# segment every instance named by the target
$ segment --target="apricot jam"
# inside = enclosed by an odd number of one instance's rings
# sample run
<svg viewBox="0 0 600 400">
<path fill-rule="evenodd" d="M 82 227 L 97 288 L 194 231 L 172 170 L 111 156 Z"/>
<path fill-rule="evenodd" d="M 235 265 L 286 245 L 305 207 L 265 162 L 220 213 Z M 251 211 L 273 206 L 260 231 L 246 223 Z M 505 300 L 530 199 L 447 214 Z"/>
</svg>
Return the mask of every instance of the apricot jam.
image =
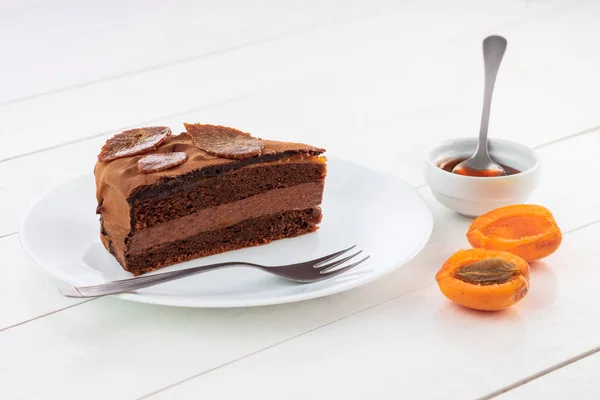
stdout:
<svg viewBox="0 0 600 400">
<path fill-rule="evenodd" d="M 441 161 L 437 165 L 438 167 L 448 172 L 452 173 L 454 168 L 460 163 L 469 158 L 467 157 L 463 158 L 453 159 Z M 512 175 L 520 173 L 521 171 L 511 167 L 502 164 L 498 164 L 503 168 L 507 175 Z M 494 176 L 496 175 L 486 175 L 485 172 L 487 171 L 475 171 L 471 175 L 470 173 L 466 174 L 464 173 L 461 175 L 485 177 Z"/>
</svg>

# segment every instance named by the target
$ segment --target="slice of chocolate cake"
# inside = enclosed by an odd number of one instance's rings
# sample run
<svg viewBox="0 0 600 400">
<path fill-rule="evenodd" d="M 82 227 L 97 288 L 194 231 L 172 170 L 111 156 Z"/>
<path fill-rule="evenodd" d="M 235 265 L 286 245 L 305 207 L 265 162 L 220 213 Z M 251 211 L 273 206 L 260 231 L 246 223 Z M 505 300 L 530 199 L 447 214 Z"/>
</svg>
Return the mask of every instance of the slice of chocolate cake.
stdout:
<svg viewBox="0 0 600 400">
<path fill-rule="evenodd" d="M 109 139 L 99 155 L 95 170 L 98 203 L 97 212 L 100 216 L 102 243 L 126 270 L 137 275 L 179 262 L 240 248 L 265 244 L 273 240 L 292 237 L 315 231 L 321 219 L 320 207 L 326 173 L 326 159 L 321 154 L 326 150 L 303 144 L 279 142 L 258 139 L 235 129 L 212 125 L 186 124 L 187 132 L 173 136 L 167 127 L 140 128 L 126 131 Z"/>
</svg>

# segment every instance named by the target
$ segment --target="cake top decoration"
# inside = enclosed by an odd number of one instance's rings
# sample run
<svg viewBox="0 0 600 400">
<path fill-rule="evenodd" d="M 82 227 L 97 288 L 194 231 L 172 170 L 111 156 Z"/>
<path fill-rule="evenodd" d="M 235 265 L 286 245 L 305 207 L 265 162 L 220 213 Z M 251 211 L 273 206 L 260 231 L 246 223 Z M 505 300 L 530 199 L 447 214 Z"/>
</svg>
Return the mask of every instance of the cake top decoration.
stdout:
<svg viewBox="0 0 600 400">
<path fill-rule="evenodd" d="M 97 160 L 104 162 L 126 157 L 148 153 L 159 147 L 161 143 L 165 141 L 167 137 L 171 135 L 170 127 L 158 126 L 156 127 L 146 127 L 127 130 L 114 136 L 108 140 L 102 148 Z"/>
<path fill-rule="evenodd" d="M 243 159 L 258 156 L 262 153 L 264 146 L 263 142 L 247 133 L 231 128 L 217 125 L 197 124 L 184 124 L 188 133 L 192 140 L 195 146 L 207 153 L 214 156 L 230 159 Z"/>
<path fill-rule="evenodd" d="M 185 152 L 172 152 L 170 153 L 166 153 L 150 154 L 138 160 L 137 167 L 139 172 L 148 173 L 162 171 L 166 170 L 184 163 L 189 158 Z"/>
</svg>

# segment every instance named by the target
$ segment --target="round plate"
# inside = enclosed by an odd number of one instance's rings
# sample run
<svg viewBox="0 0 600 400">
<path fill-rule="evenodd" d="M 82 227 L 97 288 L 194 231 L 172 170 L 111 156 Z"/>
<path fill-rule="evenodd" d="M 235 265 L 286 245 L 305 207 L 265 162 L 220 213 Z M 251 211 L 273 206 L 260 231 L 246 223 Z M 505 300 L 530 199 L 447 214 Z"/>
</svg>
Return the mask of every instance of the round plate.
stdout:
<svg viewBox="0 0 600 400">
<path fill-rule="evenodd" d="M 422 249 L 430 236 L 433 216 L 421 196 L 401 179 L 373 171 L 357 164 L 333 158 L 328 161 L 328 170 L 322 206 L 323 220 L 317 232 L 294 238 L 275 241 L 266 245 L 242 249 L 190 261 L 162 269 L 157 272 L 227 261 L 241 260 L 270 265 L 282 265 L 313 259 L 355 244 L 371 257 L 368 261 L 345 273 L 324 281 L 308 284 L 299 284 L 250 268 L 234 267 L 189 277 L 118 296 L 124 299 L 140 302 L 177 306 L 200 307 L 241 307 L 283 303 L 310 299 L 338 293 L 365 284 L 391 272 L 406 263 Z M 86 174 L 53 189 L 33 204 L 21 222 L 20 234 L 21 242 L 26 252 L 51 275 L 70 285 L 91 285 L 131 277 L 104 248 L 100 242 L 98 217 L 95 213 L 96 204 L 94 176 Z"/>
</svg>

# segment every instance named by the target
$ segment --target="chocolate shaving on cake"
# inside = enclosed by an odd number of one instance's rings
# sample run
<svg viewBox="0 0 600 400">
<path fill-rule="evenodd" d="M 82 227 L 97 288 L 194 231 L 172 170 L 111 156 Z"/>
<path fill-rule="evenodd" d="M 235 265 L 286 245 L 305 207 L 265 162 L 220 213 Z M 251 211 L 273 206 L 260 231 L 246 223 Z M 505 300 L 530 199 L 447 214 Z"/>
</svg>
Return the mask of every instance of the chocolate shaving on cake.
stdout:
<svg viewBox="0 0 600 400">
<path fill-rule="evenodd" d="M 166 170 L 184 163 L 188 158 L 187 154 L 183 152 L 174 152 L 170 153 L 161 153 L 148 155 L 138 160 L 137 167 L 139 172 L 148 173 Z"/>
<path fill-rule="evenodd" d="M 265 147 L 262 153 L 263 156 L 266 155 L 287 153 L 298 154 L 304 154 L 312 156 L 320 155 L 326 151 L 325 149 L 301 143 L 284 142 L 280 142 L 267 140 L 262 140 Z"/>
<path fill-rule="evenodd" d="M 188 134 L 191 138 L 195 146 L 207 153 L 214 156 L 231 159 L 243 159 L 261 155 L 264 146 L 261 140 L 254 137 L 247 133 L 231 128 L 221 126 L 197 124 L 184 124 Z"/>
<path fill-rule="evenodd" d="M 98 160 L 104 162 L 135 155 L 145 154 L 155 149 L 171 134 L 171 130 L 167 127 L 161 126 L 156 127 L 145 127 L 128 130 L 118 134 L 107 140 L 98 156 Z"/>
</svg>

